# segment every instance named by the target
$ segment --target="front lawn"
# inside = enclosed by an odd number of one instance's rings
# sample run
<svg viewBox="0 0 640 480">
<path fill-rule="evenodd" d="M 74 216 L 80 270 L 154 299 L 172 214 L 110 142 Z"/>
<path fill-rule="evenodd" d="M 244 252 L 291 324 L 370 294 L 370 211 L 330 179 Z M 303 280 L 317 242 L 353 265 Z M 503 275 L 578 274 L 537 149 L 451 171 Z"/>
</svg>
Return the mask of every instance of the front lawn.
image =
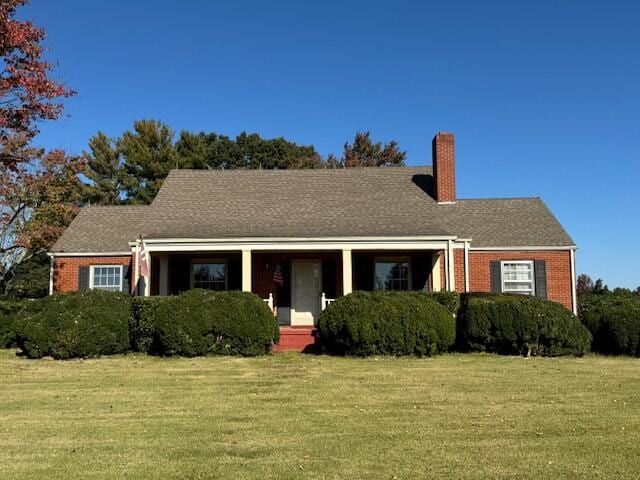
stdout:
<svg viewBox="0 0 640 480">
<path fill-rule="evenodd" d="M 0 479 L 21 478 L 241 478 L 246 479 L 331 478 L 456 478 L 549 478 L 637 478 L 640 465 L 640 360 L 629 358 L 524 358 L 455 354 L 426 359 L 394 358 L 351 359 L 286 353 L 262 358 L 156 358 L 136 355 L 73 361 L 27 360 L 16 357 L 13 350 L 0 350 Z"/>
</svg>

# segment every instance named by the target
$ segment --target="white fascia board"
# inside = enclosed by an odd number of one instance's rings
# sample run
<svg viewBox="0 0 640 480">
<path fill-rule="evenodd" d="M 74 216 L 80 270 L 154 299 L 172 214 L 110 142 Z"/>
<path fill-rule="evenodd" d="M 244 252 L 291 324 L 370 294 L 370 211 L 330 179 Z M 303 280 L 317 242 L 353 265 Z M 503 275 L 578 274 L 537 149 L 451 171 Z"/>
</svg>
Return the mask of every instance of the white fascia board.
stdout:
<svg viewBox="0 0 640 480">
<path fill-rule="evenodd" d="M 534 251 L 570 251 L 578 248 L 575 246 L 507 246 L 505 247 L 470 247 L 470 251 Z"/>
</svg>

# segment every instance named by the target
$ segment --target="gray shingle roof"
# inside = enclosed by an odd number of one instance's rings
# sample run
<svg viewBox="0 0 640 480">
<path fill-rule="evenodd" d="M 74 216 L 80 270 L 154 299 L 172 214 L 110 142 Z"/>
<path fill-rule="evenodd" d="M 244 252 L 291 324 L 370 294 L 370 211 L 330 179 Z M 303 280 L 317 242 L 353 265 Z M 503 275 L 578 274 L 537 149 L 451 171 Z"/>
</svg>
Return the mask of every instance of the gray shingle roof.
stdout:
<svg viewBox="0 0 640 480">
<path fill-rule="evenodd" d="M 194 170 L 174 170 L 170 174 L 151 206 L 101 207 L 85 207 L 53 248 L 53 252 L 127 251 L 128 243 L 141 234 L 153 238 L 316 237 L 448 235 L 473 239 L 473 247 L 512 246 L 569 246 L 574 244 L 559 223 L 539 198 L 461 200 L 453 205 L 439 205 L 432 197 L 432 174 L 430 166 L 406 168 L 381 168 L 261 171 L 251 170 L 212 171 Z"/>
</svg>

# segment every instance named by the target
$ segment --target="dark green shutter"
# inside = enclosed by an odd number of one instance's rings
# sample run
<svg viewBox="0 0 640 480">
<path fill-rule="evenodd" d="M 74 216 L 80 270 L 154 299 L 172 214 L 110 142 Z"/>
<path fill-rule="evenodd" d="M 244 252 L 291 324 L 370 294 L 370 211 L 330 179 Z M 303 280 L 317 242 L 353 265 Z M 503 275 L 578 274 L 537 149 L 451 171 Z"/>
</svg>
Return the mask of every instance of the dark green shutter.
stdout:
<svg viewBox="0 0 640 480">
<path fill-rule="evenodd" d="M 126 293 L 131 293 L 130 286 L 130 276 L 131 270 L 130 265 L 124 265 L 122 271 L 123 278 L 122 279 L 122 291 Z"/>
<path fill-rule="evenodd" d="M 491 288 L 491 293 L 502 293 L 502 288 L 501 265 L 501 261 L 491 261 L 490 264 Z"/>
<path fill-rule="evenodd" d="M 547 299 L 547 291 L 546 268 L 546 262 L 543 260 L 535 260 L 534 264 L 535 286 L 535 290 L 536 296 L 543 299 Z"/>
<path fill-rule="evenodd" d="M 78 291 L 85 291 L 89 289 L 90 266 L 80 266 L 78 270 Z"/>
</svg>

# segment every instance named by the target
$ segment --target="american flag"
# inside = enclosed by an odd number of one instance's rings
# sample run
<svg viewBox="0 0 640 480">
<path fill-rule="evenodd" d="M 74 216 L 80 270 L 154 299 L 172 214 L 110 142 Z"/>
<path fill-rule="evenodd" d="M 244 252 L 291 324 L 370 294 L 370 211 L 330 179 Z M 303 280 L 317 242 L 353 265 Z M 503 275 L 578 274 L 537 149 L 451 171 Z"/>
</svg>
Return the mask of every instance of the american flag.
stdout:
<svg viewBox="0 0 640 480">
<path fill-rule="evenodd" d="M 139 275 L 143 277 L 149 277 L 149 271 L 147 263 L 145 247 L 144 241 L 141 235 L 140 240 L 140 247 L 138 257 Z"/>
<path fill-rule="evenodd" d="M 282 271 L 280 264 L 276 264 L 273 275 L 273 283 L 280 286 L 283 286 L 284 282 Z"/>
</svg>

